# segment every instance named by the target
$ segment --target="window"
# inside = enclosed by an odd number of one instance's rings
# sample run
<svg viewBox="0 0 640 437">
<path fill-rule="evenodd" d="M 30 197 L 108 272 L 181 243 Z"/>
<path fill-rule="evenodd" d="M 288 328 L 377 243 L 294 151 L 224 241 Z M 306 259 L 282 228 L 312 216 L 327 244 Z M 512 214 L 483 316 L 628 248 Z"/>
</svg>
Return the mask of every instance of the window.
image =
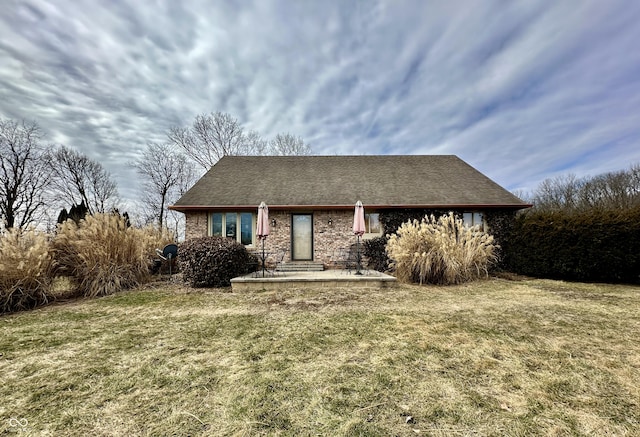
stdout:
<svg viewBox="0 0 640 437">
<path fill-rule="evenodd" d="M 382 235 L 382 228 L 379 221 L 379 213 L 371 213 L 369 214 L 365 213 L 365 234 L 371 234 Z"/>
<path fill-rule="evenodd" d="M 480 230 L 484 231 L 485 229 L 483 214 L 479 212 L 463 212 L 463 221 L 464 225 L 470 227 L 478 225 Z"/>
<path fill-rule="evenodd" d="M 226 224 L 225 228 L 226 230 L 225 234 L 227 238 L 237 239 L 236 226 L 237 217 L 237 213 L 226 213 L 225 216 L 225 220 Z"/>
<path fill-rule="evenodd" d="M 253 226 L 252 213 L 248 213 L 240 213 L 241 230 L 240 241 L 243 245 L 251 245 L 253 242 Z"/>
<path fill-rule="evenodd" d="M 213 213 L 211 217 L 211 221 L 212 225 L 211 232 L 210 232 L 212 236 L 222 236 L 223 223 L 222 214 L 220 213 Z"/>
<path fill-rule="evenodd" d="M 209 234 L 213 236 L 223 236 L 234 239 L 244 245 L 252 245 L 254 242 L 254 231 L 255 223 L 254 214 L 249 212 L 244 212 L 240 213 L 234 212 L 229 212 L 225 213 L 212 213 L 210 216 L 210 230 Z"/>
</svg>

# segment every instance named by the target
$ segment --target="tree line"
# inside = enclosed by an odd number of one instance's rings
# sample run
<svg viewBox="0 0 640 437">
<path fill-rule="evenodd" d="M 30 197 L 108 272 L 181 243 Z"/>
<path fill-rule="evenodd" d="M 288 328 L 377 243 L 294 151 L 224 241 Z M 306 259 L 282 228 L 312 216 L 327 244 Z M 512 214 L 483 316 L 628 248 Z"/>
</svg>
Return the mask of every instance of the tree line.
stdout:
<svg viewBox="0 0 640 437">
<path fill-rule="evenodd" d="M 534 207 L 517 215 L 507 228 L 502 249 L 503 266 L 508 270 L 525 275 L 548 278 L 584 281 L 601 281 L 619 283 L 640 283 L 640 164 L 636 164 L 625 170 L 604 173 L 596 176 L 579 178 L 572 174 L 548 179 L 542 182 L 529 199 Z"/>
<path fill-rule="evenodd" d="M 112 177 L 101 164 L 82 153 L 65 145 L 43 144 L 44 134 L 36 122 L 18 121 L 0 118 L 0 224 L 6 229 L 51 221 L 52 207 L 69 208 L 80 205 L 89 214 L 106 212 L 118 208 L 119 200 L 117 186 Z M 226 113 L 215 112 L 196 116 L 192 124 L 186 127 L 171 127 L 163 143 L 149 142 L 136 161 L 128 163 L 141 178 L 140 201 L 143 207 L 143 222 L 157 224 L 159 228 L 166 227 L 167 207 L 185 193 L 200 175 L 225 155 L 311 155 L 311 147 L 299 137 L 288 133 L 279 134 L 270 140 L 263 139 L 257 132 L 245 130 L 238 120 Z"/>
<path fill-rule="evenodd" d="M 545 179 L 530 196 L 524 196 L 534 205 L 533 210 L 540 212 L 552 212 L 556 211 L 575 212 L 583 212 L 593 210 L 619 210 L 628 209 L 640 206 L 640 162 L 624 170 L 608 172 L 594 176 L 578 177 L 574 174 L 563 175 L 552 178 Z"/>
</svg>

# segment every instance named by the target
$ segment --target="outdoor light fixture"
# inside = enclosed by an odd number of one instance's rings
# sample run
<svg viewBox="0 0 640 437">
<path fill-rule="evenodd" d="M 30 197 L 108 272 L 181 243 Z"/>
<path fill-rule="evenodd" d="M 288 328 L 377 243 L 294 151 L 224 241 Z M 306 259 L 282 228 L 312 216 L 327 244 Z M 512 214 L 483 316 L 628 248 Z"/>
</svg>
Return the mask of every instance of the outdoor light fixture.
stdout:
<svg viewBox="0 0 640 437">
<path fill-rule="evenodd" d="M 271 224 L 274 228 L 276 225 L 276 220 L 277 219 L 273 218 L 271 220 Z"/>
<path fill-rule="evenodd" d="M 328 220 L 328 225 L 331 226 L 332 226 L 333 222 L 332 223 L 332 219 L 330 216 Z"/>
</svg>

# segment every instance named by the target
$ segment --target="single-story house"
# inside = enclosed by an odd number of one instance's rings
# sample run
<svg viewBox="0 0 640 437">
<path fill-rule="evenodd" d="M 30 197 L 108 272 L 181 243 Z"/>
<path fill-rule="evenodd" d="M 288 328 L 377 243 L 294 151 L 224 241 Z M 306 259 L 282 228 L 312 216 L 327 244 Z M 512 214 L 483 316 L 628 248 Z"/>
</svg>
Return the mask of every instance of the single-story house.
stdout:
<svg viewBox="0 0 640 437">
<path fill-rule="evenodd" d="M 285 261 L 313 261 L 327 263 L 338 248 L 348 246 L 355 241 L 352 229 L 355 202 L 359 200 L 364 204 L 366 219 L 365 239 L 382 235 L 383 231 L 380 221 L 380 214 L 399 209 L 424 209 L 454 211 L 460 214 L 468 225 L 486 225 L 485 215 L 490 212 L 503 211 L 512 212 L 530 206 L 457 157 L 449 155 L 390 156 L 224 156 L 188 191 L 170 208 L 186 214 L 186 238 L 216 235 L 232 238 L 252 249 L 259 247 L 259 241 L 255 234 L 258 205 L 264 201 L 269 207 L 270 234 L 265 243 L 269 251 L 287 250 Z"/>
</svg>

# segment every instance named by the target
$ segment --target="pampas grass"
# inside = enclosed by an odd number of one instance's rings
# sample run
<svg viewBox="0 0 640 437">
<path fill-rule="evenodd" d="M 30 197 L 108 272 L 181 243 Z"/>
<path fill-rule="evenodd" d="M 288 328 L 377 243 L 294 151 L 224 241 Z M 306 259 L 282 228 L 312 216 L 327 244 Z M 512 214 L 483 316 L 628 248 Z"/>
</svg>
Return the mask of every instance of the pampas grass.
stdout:
<svg viewBox="0 0 640 437">
<path fill-rule="evenodd" d="M 392 235 L 387 243 L 386 250 L 392 262 L 391 266 L 399 280 L 407 282 L 438 284 L 457 284 L 488 275 L 488 267 L 497 260 L 496 247 L 492 236 L 480 231 L 478 227 L 468 227 L 451 212 L 436 219 L 433 215 L 424 217 L 420 223 L 416 220 L 402 224 L 396 233 Z"/>
<path fill-rule="evenodd" d="M 58 226 L 58 232 L 53 244 L 55 253 L 55 267 L 58 274 L 71 277 L 77 294 L 90 297 L 112 294 L 121 290 L 135 287 L 150 280 L 150 267 L 156 255 L 155 248 L 162 247 L 174 239 L 168 232 L 162 232 L 152 227 L 137 228 L 127 227 L 125 219 L 116 214 L 98 214 L 84 218 L 77 224 L 70 219 Z"/>
<path fill-rule="evenodd" d="M 47 303 L 51 298 L 52 280 L 51 276 L 52 258 L 49 241 L 47 235 L 32 229 L 24 230 L 13 228 L 0 235 L 0 313 L 29 309 Z"/>
</svg>

